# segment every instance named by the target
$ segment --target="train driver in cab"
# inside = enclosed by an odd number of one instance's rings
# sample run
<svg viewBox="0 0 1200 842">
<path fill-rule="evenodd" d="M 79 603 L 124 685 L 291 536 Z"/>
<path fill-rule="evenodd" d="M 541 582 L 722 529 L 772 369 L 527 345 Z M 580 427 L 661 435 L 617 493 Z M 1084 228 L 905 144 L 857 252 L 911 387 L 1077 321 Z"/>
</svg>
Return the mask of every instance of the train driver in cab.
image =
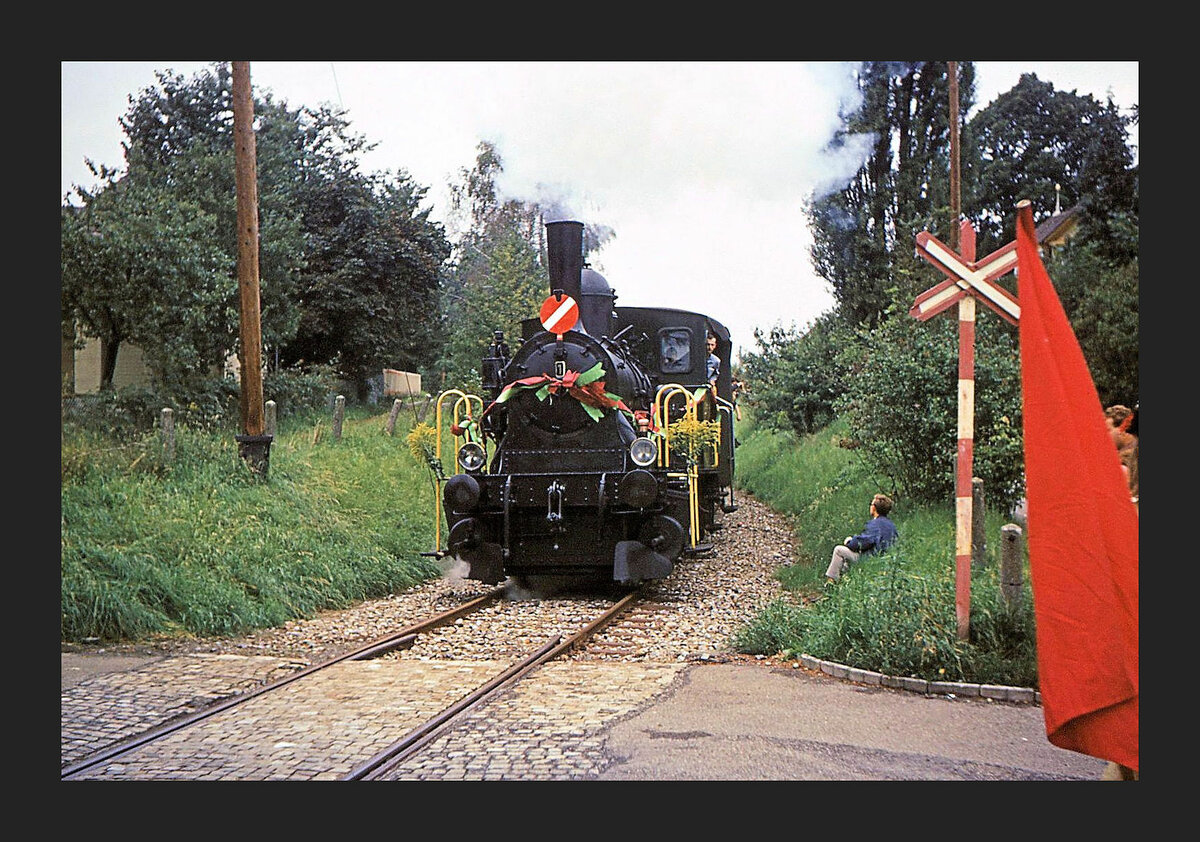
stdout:
<svg viewBox="0 0 1200 842">
<path fill-rule="evenodd" d="M 717 337 L 711 333 L 707 333 L 707 349 L 706 378 L 715 390 L 720 370 L 720 360 L 716 353 L 717 345 Z"/>
</svg>

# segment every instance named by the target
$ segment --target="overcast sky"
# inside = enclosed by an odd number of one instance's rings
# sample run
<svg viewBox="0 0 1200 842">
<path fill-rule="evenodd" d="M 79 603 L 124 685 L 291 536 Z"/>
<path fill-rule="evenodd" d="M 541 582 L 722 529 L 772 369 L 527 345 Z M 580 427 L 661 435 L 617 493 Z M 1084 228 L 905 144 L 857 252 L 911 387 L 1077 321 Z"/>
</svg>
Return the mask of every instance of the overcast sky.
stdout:
<svg viewBox="0 0 1200 842">
<path fill-rule="evenodd" d="M 329 103 L 346 107 L 352 130 L 379 146 L 361 160 L 365 171 L 404 170 L 427 188 L 433 218 L 445 220 L 446 185 L 473 166 L 479 140 L 493 140 L 504 163 L 501 189 L 509 196 L 554 203 L 573 219 L 613 227 L 616 239 L 591 257 L 591 264 L 617 290 L 617 305 L 678 307 L 709 314 L 732 330 L 734 347 L 754 351 L 753 328 L 803 326 L 834 304 L 828 285 L 812 271 L 802 205 L 809 193 L 840 188 L 861 163 L 861 146 L 839 160 L 820 151 L 838 124 L 838 110 L 857 104 L 849 62 L 250 62 L 251 82 L 257 94 L 267 89 L 294 108 Z M 83 159 L 123 168 L 119 119 L 128 108 L 127 97 L 156 84 L 155 71 L 168 69 L 190 77 L 207 62 L 62 62 L 62 193 L 95 183 Z M 977 62 L 977 97 L 981 107 L 1012 88 L 1025 71 L 1063 90 L 1112 99 L 1126 112 L 1138 102 L 1138 62 L 1020 62 Z M 943 277 L 930 267 L 931 285 Z"/>
</svg>

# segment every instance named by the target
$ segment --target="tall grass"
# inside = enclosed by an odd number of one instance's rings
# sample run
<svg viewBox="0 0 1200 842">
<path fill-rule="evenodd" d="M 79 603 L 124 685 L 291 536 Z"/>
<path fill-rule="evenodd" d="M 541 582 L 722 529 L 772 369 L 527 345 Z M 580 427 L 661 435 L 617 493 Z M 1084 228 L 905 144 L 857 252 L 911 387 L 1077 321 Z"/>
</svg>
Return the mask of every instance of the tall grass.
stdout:
<svg viewBox="0 0 1200 842">
<path fill-rule="evenodd" d="M 238 454 L 233 434 L 176 427 L 176 454 L 170 465 L 164 462 L 157 432 L 121 441 L 93 432 L 64 427 L 61 538 L 61 635 L 63 640 L 137 641 L 165 635 L 235 635 L 408 588 L 439 572 L 435 563 L 418 553 L 433 549 L 432 491 L 425 468 L 409 454 L 400 426 L 393 437 L 384 434 L 385 417 L 361 414 L 344 421 L 341 440 L 334 441 L 320 419 L 298 420 L 280 431 L 271 446 L 267 479 L 254 475 Z"/>
<path fill-rule="evenodd" d="M 734 646 L 744 653 L 796 655 L 803 652 L 856 667 L 928 679 L 1037 686 L 1036 644 L 1032 603 L 1028 588 L 1012 607 L 1002 599 L 999 583 L 999 534 L 1007 519 L 1003 513 L 986 512 L 987 550 L 984 563 L 971 568 L 970 640 L 958 640 L 955 569 L 955 516 L 951 500 L 944 506 L 916 505 L 898 496 L 892 516 L 901 538 L 887 553 L 861 558 L 834 586 L 821 586 L 833 549 L 847 535 L 858 533 L 869 516 L 868 505 L 874 492 L 894 493 L 883 478 L 872 476 L 851 451 L 839 446 L 844 434 L 838 423 L 805 438 L 753 428 L 750 418 L 738 432 L 737 484 L 792 519 L 798 558 L 776 572 L 788 596 L 768 607 L 734 639 Z"/>
</svg>

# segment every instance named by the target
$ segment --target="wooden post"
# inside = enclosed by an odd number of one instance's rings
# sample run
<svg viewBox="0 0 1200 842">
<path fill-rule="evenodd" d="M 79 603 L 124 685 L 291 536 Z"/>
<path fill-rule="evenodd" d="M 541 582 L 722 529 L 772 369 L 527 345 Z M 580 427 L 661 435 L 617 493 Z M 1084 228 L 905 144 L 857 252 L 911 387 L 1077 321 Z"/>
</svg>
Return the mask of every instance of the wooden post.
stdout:
<svg viewBox="0 0 1200 842">
<path fill-rule="evenodd" d="M 972 564 L 977 567 L 983 567 L 986 562 L 986 534 L 984 484 L 981 477 L 972 477 L 972 484 L 973 508 L 972 513 L 972 537 L 971 548 Z"/>
<path fill-rule="evenodd" d="M 402 402 L 402 398 L 396 398 L 390 411 L 388 420 L 386 426 L 386 431 L 389 436 L 393 435 L 397 417 L 401 408 Z"/>
<path fill-rule="evenodd" d="M 957 61 L 948 61 L 949 101 L 950 180 L 949 184 L 951 247 L 956 253 L 959 249 L 959 221 L 961 214 L 961 197 L 959 135 L 959 99 Z"/>
<path fill-rule="evenodd" d="M 344 415 L 344 411 L 346 398 L 342 395 L 337 395 L 335 399 L 335 404 L 332 425 L 332 433 L 334 441 L 340 441 L 342 436 L 342 426 Z"/>
<path fill-rule="evenodd" d="M 277 430 L 277 405 L 274 400 L 270 400 L 265 403 L 265 434 L 274 438 Z"/>
<path fill-rule="evenodd" d="M 1022 532 L 1021 527 L 1011 522 L 1001 528 L 1001 576 L 1000 580 L 1001 594 L 1007 607 L 1014 607 L 1021 595 L 1023 584 L 1022 546 L 1021 541 Z"/>
<path fill-rule="evenodd" d="M 237 200 L 237 233 L 238 255 L 237 265 L 240 299 L 240 404 L 243 435 L 237 437 L 240 454 L 254 472 L 266 476 L 268 468 L 271 437 L 264 434 L 261 335 L 261 316 L 259 286 L 259 234 L 257 202 L 256 149 L 253 125 L 254 114 L 248 61 L 234 61 L 232 65 L 232 102 L 234 117 L 235 176 Z"/>
<path fill-rule="evenodd" d="M 164 407 L 161 411 L 161 432 L 163 447 L 163 454 L 164 460 L 167 464 L 171 464 L 174 460 L 175 452 L 175 441 L 173 413 L 173 409 Z"/>
</svg>

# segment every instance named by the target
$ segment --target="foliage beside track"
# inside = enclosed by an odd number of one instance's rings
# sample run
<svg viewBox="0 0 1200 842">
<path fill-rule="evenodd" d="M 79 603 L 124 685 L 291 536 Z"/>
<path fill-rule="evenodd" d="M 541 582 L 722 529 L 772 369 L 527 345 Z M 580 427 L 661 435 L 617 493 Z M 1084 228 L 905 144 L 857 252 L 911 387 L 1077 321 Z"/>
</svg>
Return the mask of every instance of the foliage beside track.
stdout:
<svg viewBox="0 0 1200 842">
<path fill-rule="evenodd" d="M 426 466 L 415 462 L 404 441 L 402 415 L 393 437 L 385 433 L 386 417 L 349 410 L 339 440 L 333 440 L 328 417 L 295 418 L 281 428 L 270 449 L 268 480 L 254 476 L 238 455 L 233 433 L 176 425 L 176 458 L 165 463 L 157 431 L 118 439 L 80 427 L 64 425 L 62 446 L 61 589 L 61 640 L 141 641 L 161 636 L 220 636 L 241 634 L 405 589 L 440 573 L 433 561 L 418 554 L 433 546 L 432 490 Z"/>
<path fill-rule="evenodd" d="M 1010 609 L 1000 595 L 999 529 L 1010 520 L 1006 512 L 986 511 L 986 563 L 971 569 L 970 640 L 958 641 L 955 599 L 955 516 L 952 500 L 943 505 L 918 504 L 897 496 L 892 516 L 901 538 L 887 553 L 861 559 L 834 585 L 822 585 L 833 547 L 849 534 L 856 534 L 869 517 L 868 504 L 874 492 L 895 493 L 881 477 L 873 476 L 852 450 L 845 449 L 845 424 L 840 421 L 806 437 L 754 427 L 750 413 L 738 431 L 737 485 L 793 520 L 798 558 L 776 572 L 788 595 L 767 607 L 733 642 L 738 651 L 750 654 L 810 655 L 864 669 L 926 679 L 1037 687 L 1036 639 L 1027 561 L 1022 596 Z"/>
</svg>

